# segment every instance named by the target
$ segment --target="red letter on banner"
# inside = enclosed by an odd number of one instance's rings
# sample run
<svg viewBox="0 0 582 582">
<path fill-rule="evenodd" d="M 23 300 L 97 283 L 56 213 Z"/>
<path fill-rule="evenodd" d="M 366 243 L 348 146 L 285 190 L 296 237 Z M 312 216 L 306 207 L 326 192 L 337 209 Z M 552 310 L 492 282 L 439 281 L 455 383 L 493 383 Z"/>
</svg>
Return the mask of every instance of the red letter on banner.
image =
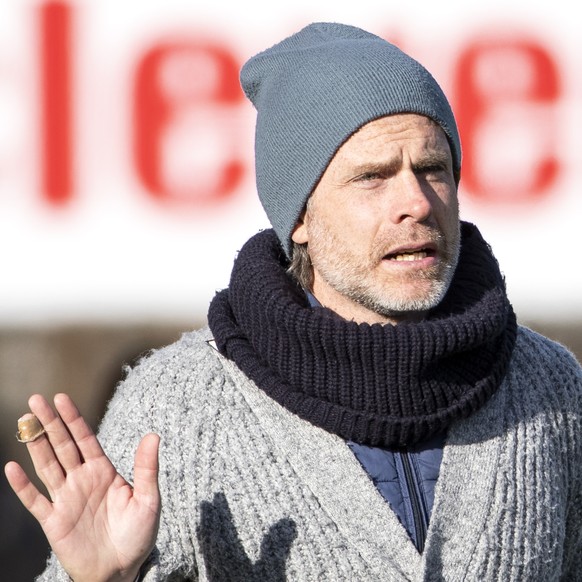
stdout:
<svg viewBox="0 0 582 582">
<path fill-rule="evenodd" d="M 472 44 L 461 56 L 457 70 L 455 93 L 457 100 L 455 110 L 461 133 L 464 153 L 462 183 L 468 194 L 489 203 L 518 203 L 531 202 L 548 194 L 557 176 L 559 165 L 554 152 L 557 139 L 552 107 L 558 98 L 560 90 L 558 76 L 555 65 L 548 53 L 539 44 L 517 40 L 506 41 L 486 41 Z"/>
<path fill-rule="evenodd" d="M 144 56 L 137 69 L 134 97 L 134 153 L 138 173 L 145 186 L 154 197 L 167 202 L 214 202 L 229 196 L 240 183 L 245 165 L 236 152 L 241 134 L 238 125 L 240 115 L 237 105 L 244 99 L 238 80 L 238 64 L 231 54 L 222 47 L 185 42 L 156 45 Z"/>
<path fill-rule="evenodd" d="M 41 112 L 41 138 L 42 190 L 44 198 L 51 204 L 60 205 L 65 203 L 72 197 L 71 142 L 71 125 L 70 32 L 71 6 L 65 2 L 54 1 L 40 5 L 39 20 L 40 27 Z"/>
</svg>

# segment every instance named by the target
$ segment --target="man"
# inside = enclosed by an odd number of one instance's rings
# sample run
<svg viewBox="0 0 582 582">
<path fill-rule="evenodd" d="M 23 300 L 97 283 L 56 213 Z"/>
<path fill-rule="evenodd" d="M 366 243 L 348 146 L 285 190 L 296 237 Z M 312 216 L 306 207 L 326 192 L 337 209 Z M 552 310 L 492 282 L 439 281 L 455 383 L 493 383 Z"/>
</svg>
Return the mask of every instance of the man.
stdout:
<svg viewBox="0 0 582 582">
<path fill-rule="evenodd" d="M 424 68 L 390 44 L 360 29 L 316 22 L 249 60 L 241 72 L 242 87 L 257 109 L 256 157 L 258 193 L 274 229 L 260 232 L 239 251 L 228 288 L 215 295 L 209 310 L 209 329 L 183 335 L 180 341 L 147 357 L 125 378 L 109 405 L 99 433 L 104 452 L 67 396 L 55 396 L 56 412 L 38 395 L 29 404 L 46 433 L 26 444 L 52 501 L 39 494 L 16 463 L 5 468 L 11 485 L 42 526 L 55 552 L 42 580 L 234 580 L 535 580 L 582 580 L 582 370 L 566 349 L 517 325 L 497 263 L 475 226 L 459 222 L 457 195 L 462 153 L 453 114 L 439 86 Z"/>
</svg>

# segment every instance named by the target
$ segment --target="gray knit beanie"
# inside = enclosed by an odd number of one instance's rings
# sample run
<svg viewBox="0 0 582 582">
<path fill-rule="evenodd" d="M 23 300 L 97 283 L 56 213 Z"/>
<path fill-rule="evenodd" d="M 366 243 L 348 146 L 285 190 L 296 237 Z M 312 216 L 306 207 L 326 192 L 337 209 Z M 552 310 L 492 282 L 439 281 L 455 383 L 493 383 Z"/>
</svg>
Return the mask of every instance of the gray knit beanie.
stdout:
<svg viewBox="0 0 582 582">
<path fill-rule="evenodd" d="M 291 234 L 308 198 L 337 150 L 353 133 L 368 122 L 390 114 L 417 113 L 431 118 L 441 126 L 449 139 L 456 175 L 460 173 L 461 147 L 455 119 L 445 95 L 431 74 L 419 63 L 385 40 L 356 27 L 333 23 L 313 23 L 281 42 L 251 58 L 241 69 L 241 83 L 245 93 L 257 110 L 255 145 L 256 178 L 259 197 L 269 219 L 282 244 L 287 256 L 291 256 Z"/>
</svg>

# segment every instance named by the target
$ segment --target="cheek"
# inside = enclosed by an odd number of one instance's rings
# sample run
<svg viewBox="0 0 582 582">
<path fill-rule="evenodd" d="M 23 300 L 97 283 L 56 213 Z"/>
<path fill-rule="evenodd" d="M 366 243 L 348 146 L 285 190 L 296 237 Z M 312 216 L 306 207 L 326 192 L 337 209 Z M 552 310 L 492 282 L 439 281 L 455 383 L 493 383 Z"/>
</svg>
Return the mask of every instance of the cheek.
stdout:
<svg viewBox="0 0 582 582">
<path fill-rule="evenodd" d="M 451 202 L 448 209 L 448 213 L 449 221 L 451 225 L 451 229 L 458 230 L 459 226 L 459 208 L 458 199 L 455 197 Z"/>
<path fill-rule="evenodd" d="M 331 226 L 334 238 L 338 246 L 335 252 L 339 254 L 349 254 L 355 256 L 360 256 L 368 252 L 371 245 L 375 239 L 379 226 L 375 221 L 366 220 L 362 217 L 356 214 L 352 214 L 343 217 Z"/>
<path fill-rule="evenodd" d="M 340 229 L 347 235 L 364 239 L 368 238 L 374 234 L 380 227 L 385 211 L 376 205 L 370 204 L 347 203 L 339 205 L 336 209 L 335 219 L 338 229 Z"/>
<path fill-rule="evenodd" d="M 313 200 L 312 204 L 308 209 L 305 221 L 309 239 L 312 243 L 315 236 L 319 241 L 326 240 L 329 245 L 338 245 L 340 248 L 330 249 L 336 254 L 343 254 L 344 249 L 357 254 L 358 250 L 368 247 L 377 235 L 382 223 L 383 210 L 370 202 L 358 204 L 357 196 L 336 197 L 337 202 L 333 204 L 321 204 L 319 200 Z"/>
<path fill-rule="evenodd" d="M 459 208 L 458 199 L 455 193 L 444 193 L 436 198 L 436 203 L 433 208 L 433 212 L 441 228 L 448 233 L 457 229 L 459 220 Z"/>
</svg>

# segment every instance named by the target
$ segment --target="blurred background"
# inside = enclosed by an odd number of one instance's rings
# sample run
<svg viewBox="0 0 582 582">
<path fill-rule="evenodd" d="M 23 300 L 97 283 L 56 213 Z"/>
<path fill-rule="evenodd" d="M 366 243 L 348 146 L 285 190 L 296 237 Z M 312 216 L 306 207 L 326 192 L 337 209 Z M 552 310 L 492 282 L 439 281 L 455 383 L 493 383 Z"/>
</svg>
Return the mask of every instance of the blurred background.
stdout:
<svg viewBox="0 0 582 582">
<path fill-rule="evenodd" d="M 376 2 L 364 0 L 344 6 L 324 0 L 269 3 L 252 0 L 242 3 L 155 0 L 120 2 L 112 0 L 45 1 L 3 0 L 0 24 L 0 248 L 2 263 L 0 290 L 0 450 L 2 461 L 15 458 L 29 468 L 24 446 L 15 441 L 16 420 L 25 410 L 29 394 L 69 391 L 95 428 L 124 367 L 145 351 L 174 341 L 184 331 L 205 325 L 208 301 L 226 284 L 236 252 L 247 238 L 268 224 L 255 195 L 253 157 L 254 112 L 238 86 L 238 69 L 247 58 L 317 19 L 358 25 L 394 42 L 433 72 L 452 102 L 461 131 L 464 155 L 460 197 L 462 218 L 477 223 L 499 259 L 519 321 L 563 343 L 582 358 L 582 279 L 579 254 L 582 199 L 578 176 L 582 165 L 582 38 L 565 0 L 546 2 L 491 0 L 481 5 L 465 2 Z M 0 557 L 3 580 L 30 582 L 43 568 L 48 550 L 42 534 L 0 476 Z"/>
</svg>

